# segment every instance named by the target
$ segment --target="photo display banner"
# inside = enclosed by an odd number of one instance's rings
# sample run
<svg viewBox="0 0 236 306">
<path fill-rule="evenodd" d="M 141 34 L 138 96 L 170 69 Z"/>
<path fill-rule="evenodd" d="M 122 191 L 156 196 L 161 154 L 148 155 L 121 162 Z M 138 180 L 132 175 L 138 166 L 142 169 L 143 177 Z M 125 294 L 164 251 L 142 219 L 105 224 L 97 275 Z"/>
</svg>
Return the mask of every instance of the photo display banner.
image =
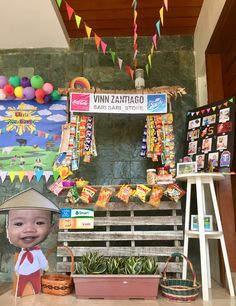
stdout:
<svg viewBox="0 0 236 306">
<path fill-rule="evenodd" d="M 62 208 L 60 209 L 59 224 L 59 229 L 93 229 L 94 227 L 94 210 L 91 208 L 81 209 Z"/>
<path fill-rule="evenodd" d="M 114 113 L 137 114 L 144 114 L 163 113 L 167 113 L 167 94 L 163 93 L 159 94 L 106 94 L 98 93 L 100 94 L 92 93 L 70 93 L 70 112 L 97 113 Z"/>
<path fill-rule="evenodd" d="M 201 107 L 188 111 L 186 121 L 186 130 L 184 152 L 184 161 L 196 161 L 198 172 L 208 168 L 210 164 L 217 170 L 222 171 L 232 166 L 234 139 L 235 104 L 234 99 L 231 98 Z"/>
<path fill-rule="evenodd" d="M 52 171 L 53 163 L 58 154 L 61 137 L 61 126 L 66 123 L 66 99 L 62 99 L 49 104 L 40 104 L 34 100 L 12 100 L 14 101 L 4 100 L 0 100 L 0 171 L 22 171 Z"/>
</svg>

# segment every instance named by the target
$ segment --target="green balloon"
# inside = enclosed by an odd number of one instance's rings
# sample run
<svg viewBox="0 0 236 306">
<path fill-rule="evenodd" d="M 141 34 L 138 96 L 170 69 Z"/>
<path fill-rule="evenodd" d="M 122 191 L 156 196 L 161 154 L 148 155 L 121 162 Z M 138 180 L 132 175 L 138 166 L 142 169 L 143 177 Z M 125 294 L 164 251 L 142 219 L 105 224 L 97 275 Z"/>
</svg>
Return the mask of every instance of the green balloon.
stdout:
<svg viewBox="0 0 236 306">
<path fill-rule="evenodd" d="M 21 85 L 21 78 L 19 76 L 15 75 L 10 77 L 8 83 L 9 81 L 9 85 L 10 84 L 15 88 Z"/>
<path fill-rule="evenodd" d="M 36 75 L 32 77 L 30 81 L 31 82 L 31 86 L 35 89 L 39 89 L 42 88 L 43 84 L 44 86 L 44 81 L 41 76 L 37 75 Z"/>
<path fill-rule="evenodd" d="M 58 91 L 59 90 L 53 90 L 53 93 L 52 91 L 51 96 L 53 101 L 58 100 L 62 97 L 61 96 Z"/>
</svg>

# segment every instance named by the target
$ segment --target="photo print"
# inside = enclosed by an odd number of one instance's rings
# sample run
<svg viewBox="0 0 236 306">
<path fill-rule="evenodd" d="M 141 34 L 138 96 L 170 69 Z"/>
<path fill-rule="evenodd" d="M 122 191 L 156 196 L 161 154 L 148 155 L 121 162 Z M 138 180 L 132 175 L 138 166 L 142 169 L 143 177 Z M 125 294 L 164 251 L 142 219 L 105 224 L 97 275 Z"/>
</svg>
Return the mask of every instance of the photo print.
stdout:
<svg viewBox="0 0 236 306">
<path fill-rule="evenodd" d="M 226 133 L 231 132 L 232 130 L 232 123 L 231 121 L 227 121 L 229 122 L 219 123 L 217 126 L 217 134 Z"/>
<path fill-rule="evenodd" d="M 202 152 L 205 153 L 209 153 L 207 152 L 211 151 L 212 147 L 212 138 L 205 138 L 204 140 L 203 138 L 202 145 Z"/>
<path fill-rule="evenodd" d="M 222 123 L 226 122 L 230 120 L 230 108 L 228 107 L 229 108 L 221 109 L 219 112 L 219 122 Z"/>
<path fill-rule="evenodd" d="M 222 136 L 218 136 L 217 139 L 216 149 L 219 150 L 223 150 L 227 149 L 228 139 L 228 135 L 224 135 Z"/>
<path fill-rule="evenodd" d="M 192 141 L 194 142 L 190 142 L 189 145 L 188 151 L 188 155 L 193 155 L 197 153 L 197 141 Z"/>
<path fill-rule="evenodd" d="M 201 155 L 196 155 L 197 170 L 198 169 L 202 169 L 204 168 L 205 160 L 205 154 L 199 154 Z"/>
<path fill-rule="evenodd" d="M 194 140 L 199 138 L 199 136 L 200 130 L 198 129 L 194 129 L 196 130 L 192 130 L 188 132 L 188 135 L 187 140 Z"/>
<path fill-rule="evenodd" d="M 202 125 L 205 126 L 212 124 L 214 124 L 216 121 L 216 114 L 212 114 L 214 115 L 211 115 L 203 117 Z"/>
<path fill-rule="evenodd" d="M 200 127 L 201 121 L 202 120 L 198 118 L 190 121 L 189 120 L 188 129 L 193 129 L 199 127 Z"/>
<path fill-rule="evenodd" d="M 209 153 L 208 156 L 208 162 L 211 162 L 213 167 L 218 167 L 219 163 L 219 152 L 212 152 L 214 153 Z"/>
</svg>

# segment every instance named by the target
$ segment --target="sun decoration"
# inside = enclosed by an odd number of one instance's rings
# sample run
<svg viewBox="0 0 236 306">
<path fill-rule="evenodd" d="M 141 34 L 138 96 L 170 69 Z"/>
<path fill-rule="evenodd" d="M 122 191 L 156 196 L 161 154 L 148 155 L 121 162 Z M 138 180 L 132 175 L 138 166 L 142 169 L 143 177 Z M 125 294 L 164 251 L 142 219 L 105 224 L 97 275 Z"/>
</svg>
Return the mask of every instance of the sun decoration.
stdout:
<svg viewBox="0 0 236 306">
<path fill-rule="evenodd" d="M 18 135 L 22 135 L 26 132 L 30 132 L 32 134 L 36 129 L 35 122 L 42 120 L 42 117 L 33 114 L 37 111 L 37 107 L 33 107 L 27 108 L 26 104 L 22 102 L 17 108 L 13 107 L 9 107 L 7 111 L 5 112 L 9 115 L 5 117 L 2 117 L 2 121 L 6 121 L 7 122 L 6 129 L 7 132 L 15 131 Z"/>
</svg>

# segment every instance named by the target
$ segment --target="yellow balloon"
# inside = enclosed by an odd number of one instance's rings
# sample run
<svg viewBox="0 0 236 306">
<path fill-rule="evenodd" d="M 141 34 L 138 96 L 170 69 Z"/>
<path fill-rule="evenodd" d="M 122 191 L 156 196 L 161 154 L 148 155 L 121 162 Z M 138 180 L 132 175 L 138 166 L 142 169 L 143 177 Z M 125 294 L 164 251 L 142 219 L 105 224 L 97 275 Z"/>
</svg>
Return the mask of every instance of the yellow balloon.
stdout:
<svg viewBox="0 0 236 306">
<path fill-rule="evenodd" d="M 23 87 L 21 86 L 19 86 L 14 89 L 14 93 L 17 99 L 18 98 L 23 98 L 24 96 L 23 91 Z"/>
</svg>

